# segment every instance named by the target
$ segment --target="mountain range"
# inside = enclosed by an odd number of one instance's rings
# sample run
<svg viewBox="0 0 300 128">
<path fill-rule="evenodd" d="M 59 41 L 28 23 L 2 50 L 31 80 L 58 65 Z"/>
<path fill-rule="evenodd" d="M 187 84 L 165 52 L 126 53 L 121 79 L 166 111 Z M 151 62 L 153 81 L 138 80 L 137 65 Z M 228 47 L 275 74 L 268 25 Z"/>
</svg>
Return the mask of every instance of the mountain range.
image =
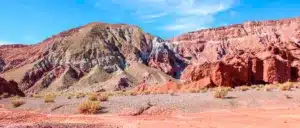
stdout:
<svg viewBox="0 0 300 128">
<path fill-rule="evenodd" d="M 133 88 L 142 83 L 149 85 L 165 84 L 169 81 L 173 81 L 179 84 L 189 84 L 193 83 L 202 87 L 225 86 L 235 87 L 236 86 L 256 84 L 279 83 L 290 81 L 298 81 L 300 73 L 300 17 L 287 19 L 263 21 L 254 21 L 216 28 L 207 29 L 191 32 L 166 40 L 160 38 L 145 32 L 140 28 L 134 25 L 101 23 L 97 22 L 89 24 L 62 32 L 34 45 L 27 45 L 17 44 L 0 46 L 0 65 L 1 77 L 17 83 L 20 90 L 28 94 L 59 91 L 65 92 L 74 91 L 111 91 L 124 90 Z"/>
</svg>

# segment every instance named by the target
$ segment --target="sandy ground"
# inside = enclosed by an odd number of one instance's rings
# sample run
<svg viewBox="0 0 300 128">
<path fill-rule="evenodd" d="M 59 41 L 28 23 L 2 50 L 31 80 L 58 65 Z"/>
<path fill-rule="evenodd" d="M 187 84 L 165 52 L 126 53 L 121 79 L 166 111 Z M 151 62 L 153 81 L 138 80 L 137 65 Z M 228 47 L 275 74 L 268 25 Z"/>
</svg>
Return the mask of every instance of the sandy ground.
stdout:
<svg viewBox="0 0 300 128">
<path fill-rule="evenodd" d="M 63 128 L 68 127 L 103 127 L 114 128 L 118 127 L 131 128 L 175 127 L 186 128 L 241 128 L 275 128 L 295 128 L 300 127 L 300 90 L 295 90 L 287 92 L 268 92 L 251 90 L 246 92 L 233 91 L 229 93 L 227 99 L 214 99 L 211 93 L 178 94 L 177 96 L 165 95 L 126 96 L 111 97 L 108 102 L 100 103 L 105 107 L 104 111 L 95 115 L 81 115 L 76 112 L 76 105 L 86 99 L 76 99 L 68 100 L 63 97 L 58 97 L 54 103 L 48 104 L 44 103 L 43 99 L 29 98 L 25 98 L 27 103 L 17 109 L 9 107 L 9 99 L 1 99 L 0 102 L 5 108 L 0 108 L 0 127 L 17 127 L 21 128 L 26 127 L 50 128 L 59 127 Z M 155 106 L 151 108 L 172 108 L 165 112 L 159 112 L 155 114 L 146 112 L 138 116 L 120 116 L 119 113 L 126 108 L 137 108 L 149 102 Z"/>
<path fill-rule="evenodd" d="M 104 115 L 45 115 L 26 112 L 15 112 L 8 111 L 1 109 L 0 114 L 1 123 L 2 127 L 33 127 L 42 126 L 47 127 L 51 126 L 72 127 L 105 127 L 114 128 L 118 127 L 129 128 L 146 128 L 161 127 L 165 127 L 192 128 L 261 128 L 295 128 L 300 127 L 300 109 L 299 108 L 295 109 L 241 109 L 217 111 L 213 111 L 197 113 L 193 114 L 173 113 L 172 116 L 165 117 L 161 116 L 155 117 L 157 116 L 148 117 L 150 116 L 141 116 L 131 117 L 112 115 L 108 114 Z"/>
</svg>

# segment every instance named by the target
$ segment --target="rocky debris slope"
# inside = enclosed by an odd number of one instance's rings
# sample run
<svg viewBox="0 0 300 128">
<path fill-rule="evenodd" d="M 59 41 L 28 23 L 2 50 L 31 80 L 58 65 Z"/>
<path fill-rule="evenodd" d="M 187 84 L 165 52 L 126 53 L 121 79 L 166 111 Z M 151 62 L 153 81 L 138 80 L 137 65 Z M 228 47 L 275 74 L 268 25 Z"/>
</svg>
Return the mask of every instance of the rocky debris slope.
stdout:
<svg viewBox="0 0 300 128">
<path fill-rule="evenodd" d="M 9 95 L 15 95 L 24 96 L 24 94 L 18 87 L 18 83 L 17 83 L 14 81 L 13 80 L 7 81 L 4 79 L 0 77 L 0 95 L 1 95 L 5 93 Z"/>
<path fill-rule="evenodd" d="M 300 18 L 295 18 L 293 19 L 286 19 L 274 21 L 252 22 L 247 22 L 243 24 L 233 25 L 224 27 L 202 30 L 188 33 L 171 39 L 173 43 L 178 45 L 178 54 L 188 59 L 190 64 L 184 71 L 180 79 L 188 83 L 197 81 L 208 77 L 215 86 L 231 86 L 231 87 L 249 84 L 280 83 L 288 81 L 295 81 L 299 79 L 300 37 Z"/>
</svg>

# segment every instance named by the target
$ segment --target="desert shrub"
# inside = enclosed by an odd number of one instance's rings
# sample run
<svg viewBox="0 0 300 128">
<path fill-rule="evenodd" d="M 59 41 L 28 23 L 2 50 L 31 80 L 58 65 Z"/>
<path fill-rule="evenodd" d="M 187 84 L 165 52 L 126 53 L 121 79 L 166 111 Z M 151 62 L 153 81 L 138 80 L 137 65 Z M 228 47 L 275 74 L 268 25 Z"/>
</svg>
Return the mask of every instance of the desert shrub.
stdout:
<svg viewBox="0 0 300 128">
<path fill-rule="evenodd" d="M 268 86 L 266 86 L 265 88 L 264 86 L 264 91 L 269 92 L 273 90 L 273 89 Z"/>
<path fill-rule="evenodd" d="M 203 88 L 199 91 L 202 93 L 206 93 L 208 90 L 208 88 Z"/>
<path fill-rule="evenodd" d="M 11 101 L 12 106 L 14 107 L 18 107 L 26 103 L 25 102 L 25 101 L 19 98 L 13 98 Z"/>
<path fill-rule="evenodd" d="M 112 96 L 124 96 L 128 95 L 128 92 L 124 91 L 118 91 L 114 92 L 114 95 Z"/>
<path fill-rule="evenodd" d="M 300 88 L 300 82 L 296 82 L 294 83 L 293 84 L 294 88 Z"/>
<path fill-rule="evenodd" d="M 116 95 L 112 92 L 106 92 L 105 94 L 108 96 L 113 96 Z"/>
<path fill-rule="evenodd" d="M 241 91 L 248 91 L 250 89 L 249 86 L 240 86 L 239 89 Z"/>
<path fill-rule="evenodd" d="M 55 95 L 51 94 L 46 94 L 44 97 L 44 102 L 47 103 L 53 103 L 56 97 Z"/>
<path fill-rule="evenodd" d="M 147 90 L 143 92 L 144 95 L 148 95 L 151 94 L 151 91 Z"/>
<path fill-rule="evenodd" d="M 257 88 L 254 90 L 259 91 L 262 89 L 260 87 L 255 87 Z"/>
<path fill-rule="evenodd" d="M 282 91 L 290 91 L 292 89 L 293 85 L 293 83 L 289 82 L 282 84 L 279 85 L 279 89 Z"/>
<path fill-rule="evenodd" d="M 43 96 L 39 94 L 34 94 L 33 97 L 36 98 L 42 98 Z"/>
<path fill-rule="evenodd" d="M 197 90 L 193 88 L 190 88 L 186 91 L 189 93 L 197 93 Z"/>
<path fill-rule="evenodd" d="M 80 113 L 85 114 L 93 114 L 97 113 L 97 111 L 101 109 L 100 102 L 98 101 L 93 101 L 87 100 L 89 101 L 86 101 L 83 103 L 79 105 L 78 109 Z"/>
<path fill-rule="evenodd" d="M 269 92 L 277 88 L 276 86 L 272 85 L 265 85 L 267 86 L 263 87 L 264 91 Z"/>
<path fill-rule="evenodd" d="M 108 101 L 109 96 L 104 94 L 101 94 L 97 96 L 97 99 L 102 102 L 107 101 Z"/>
<path fill-rule="evenodd" d="M 72 99 L 72 95 L 68 95 L 67 98 L 68 99 Z"/>
<path fill-rule="evenodd" d="M 219 98 L 224 99 L 228 93 L 228 88 L 224 87 L 218 87 L 214 89 L 214 96 L 215 98 Z"/>
<path fill-rule="evenodd" d="M 85 94 L 83 93 L 77 93 L 75 97 L 78 98 L 84 98 L 85 96 Z"/>
<path fill-rule="evenodd" d="M 97 101 L 97 95 L 98 94 L 92 93 L 88 95 L 88 100 L 93 101 Z"/>
<path fill-rule="evenodd" d="M 259 86 L 255 85 L 251 85 L 250 87 L 251 89 L 255 89 Z"/>
</svg>

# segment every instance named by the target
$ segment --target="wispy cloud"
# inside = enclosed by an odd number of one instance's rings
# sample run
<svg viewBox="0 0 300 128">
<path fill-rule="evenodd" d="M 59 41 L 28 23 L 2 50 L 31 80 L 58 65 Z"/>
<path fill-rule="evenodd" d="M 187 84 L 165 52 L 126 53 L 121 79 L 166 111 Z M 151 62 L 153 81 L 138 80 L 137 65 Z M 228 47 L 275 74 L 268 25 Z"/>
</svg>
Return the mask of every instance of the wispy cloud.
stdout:
<svg viewBox="0 0 300 128">
<path fill-rule="evenodd" d="M 110 0 L 114 3 L 124 8 L 131 10 L 133 14 L 132 15 L 138 17 L 136 18 L 140 20 L 145 23 L 151 22 L 159 22 L 163 19 L 165 24 L 159 28 L 166 31 L 173 31 L 184 32 L 191 31 L 207 27 L 214 22 L 215 15 L 221 12 L 226 11 L 233 7 L 238 0 Z"/>
<path fill-rule="evenodd" d="M 140 16 L 141 19 L 150 20 L 151 20 L 163 17 L 167 15 L 167 13 L 165 12 L 160 12 L 162 13 L 158 13 L 148 14 Z"/>
<path fill-rule="evenodd" d="M 15 44 L 17 43 L 6 41 L 1 41 L 0 39 L 0 45 Z"/>
</svg>

